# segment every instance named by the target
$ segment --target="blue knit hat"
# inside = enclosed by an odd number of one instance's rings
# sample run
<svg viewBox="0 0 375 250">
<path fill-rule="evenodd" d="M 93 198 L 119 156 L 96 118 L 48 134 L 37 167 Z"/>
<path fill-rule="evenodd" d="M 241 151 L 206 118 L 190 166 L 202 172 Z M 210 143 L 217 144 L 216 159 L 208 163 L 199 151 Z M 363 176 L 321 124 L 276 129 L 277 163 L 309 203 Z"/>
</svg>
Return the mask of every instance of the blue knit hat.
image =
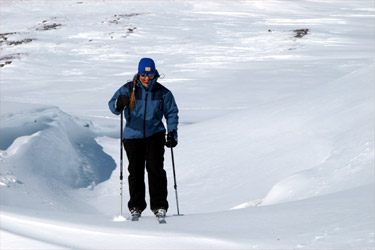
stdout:
<svg viewBox="0 0 375 250">
<path fill-rule="evenodd" d="M 138 68 L 138 73 L 141 74 L 145 74 L 143 73 L 150 74 L 155 74 L 156 72 L 155 64 L 153 60 L 150 58 L 142 58 L 139 63 Z"/>
</svg>

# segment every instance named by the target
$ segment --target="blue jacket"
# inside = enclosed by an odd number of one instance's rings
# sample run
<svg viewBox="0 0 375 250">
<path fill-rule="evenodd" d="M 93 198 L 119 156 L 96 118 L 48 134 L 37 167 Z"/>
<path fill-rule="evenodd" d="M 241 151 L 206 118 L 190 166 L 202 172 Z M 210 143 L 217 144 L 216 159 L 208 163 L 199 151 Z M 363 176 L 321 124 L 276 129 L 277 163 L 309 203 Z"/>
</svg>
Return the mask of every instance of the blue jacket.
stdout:
<svg viewBox="0 0 375 250">
<path fill-rule="evenodd" d="M 178 108 L 171 92 L 166 88 L 157 82 L 159 75 L 157 74 L 155 78 L 149 81 L 148 88 L 145 88 L 139 80 L 137 80 L 135 93 L 136 101 L 135 106 L 131 109 L 127 107 L 124 109 L 124 113 L 126 121 L 126 124 L 123 135 L 124 139 L 137 139 L 149 137 L 158 132 L 167 132 L 162 121 L 163 115 L 166 119 L 168 132 L 175 130 L 176 132 L 176 140 L 177 140 Z M 117 90 L 111 99 L 108 104 L 111 112 L 117 115 L 121 114 L 121 112 L 116 111 L 116 102 L 119 95 L 126 95 L 130 98 L 134 82 L 130 81 Z"/>
</svg>

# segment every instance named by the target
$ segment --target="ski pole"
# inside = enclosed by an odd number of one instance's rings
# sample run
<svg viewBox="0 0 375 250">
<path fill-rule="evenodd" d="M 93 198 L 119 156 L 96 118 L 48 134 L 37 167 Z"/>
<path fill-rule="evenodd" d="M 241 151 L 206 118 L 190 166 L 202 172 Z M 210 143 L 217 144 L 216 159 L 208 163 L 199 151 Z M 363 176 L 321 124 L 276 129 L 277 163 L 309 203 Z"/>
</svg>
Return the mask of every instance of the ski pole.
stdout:
<svg viewBox="0 0 375 250">
<path fill-rule="evenodd" d="M 176 199 L 177 209 L 177 215 L 180 216 L 179 207 L 178 199 L 177 186 L 176 177 L 175 170 L 174 157 L 173 153 L 173 149 L 171 146 L 171 150 L 172 164 L 173 170 L 174 182 L 174 186 Z"/>
<path fill-rule="evenodd" d="M 120 120 L 121 118 L 120 125 L 121 129 L 120 134 L 120 203 L 120 214 L 122 217 L 123 213 L 123 147 L 122 143 L 123 137 L 123 111 L 121 111 L 121 115 Z"/>
</svg>

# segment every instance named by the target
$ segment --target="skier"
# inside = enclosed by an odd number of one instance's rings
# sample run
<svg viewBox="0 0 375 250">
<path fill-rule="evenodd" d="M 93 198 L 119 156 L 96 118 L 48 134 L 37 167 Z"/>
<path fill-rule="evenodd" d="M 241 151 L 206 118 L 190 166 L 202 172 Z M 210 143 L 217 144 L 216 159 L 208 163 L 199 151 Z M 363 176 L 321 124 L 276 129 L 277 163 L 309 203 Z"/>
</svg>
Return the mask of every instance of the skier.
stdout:
<svg viewBox="0 0 375 250">
<path fill-rule="evenodd" d="M 124 111 L 126 122 L 122 139 L 129 163 L 128 168 L 129 175 L 128 178 L 130 198 L 128 204 L 133 220 L 138 220 L 147 205 L 145 198 L 145 190 L 144 171 L 146 167 L 148 174 L 148 179 L 150 199 L 150 208 L 157 217 L 165 217 L 168 208 L 167 193 L 167 177 L 164 168 L 164 145 L 170 148 L 177 146 L 178 108 L 171 92 L 157 81 L 160 76 L 156 69 L 154 61 L 150 58 L 142 58 L 138 65 L 138 73 L 134 76 L 133 80 L 127 83 L 117 90 L 109 102 L 109 107 L 112 113 L 118 115 Z M 167 138 L 165 138 L 166 130 L 162 121 L 163 116 L 165 117 L 167 126 Z"/>
</svg>

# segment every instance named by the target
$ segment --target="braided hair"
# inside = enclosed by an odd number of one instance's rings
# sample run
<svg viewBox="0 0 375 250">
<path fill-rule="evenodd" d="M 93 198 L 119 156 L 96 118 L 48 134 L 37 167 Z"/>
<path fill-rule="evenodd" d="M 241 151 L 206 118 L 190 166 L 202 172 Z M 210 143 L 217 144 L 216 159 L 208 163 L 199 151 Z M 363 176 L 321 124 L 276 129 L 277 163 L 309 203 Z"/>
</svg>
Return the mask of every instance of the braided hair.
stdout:
<svg viewBox="0 0 375 250">
<path fill-rule="evenodd" d="M 139 74 L 136 74 L 133 79 L 133 84 L 132 95 L 131 93 L 129 108 L 132 109 L 134 107 L 136 99 L 135 96 L 135 89 L 137 81 L 138 75 Z"/>
</svg>

